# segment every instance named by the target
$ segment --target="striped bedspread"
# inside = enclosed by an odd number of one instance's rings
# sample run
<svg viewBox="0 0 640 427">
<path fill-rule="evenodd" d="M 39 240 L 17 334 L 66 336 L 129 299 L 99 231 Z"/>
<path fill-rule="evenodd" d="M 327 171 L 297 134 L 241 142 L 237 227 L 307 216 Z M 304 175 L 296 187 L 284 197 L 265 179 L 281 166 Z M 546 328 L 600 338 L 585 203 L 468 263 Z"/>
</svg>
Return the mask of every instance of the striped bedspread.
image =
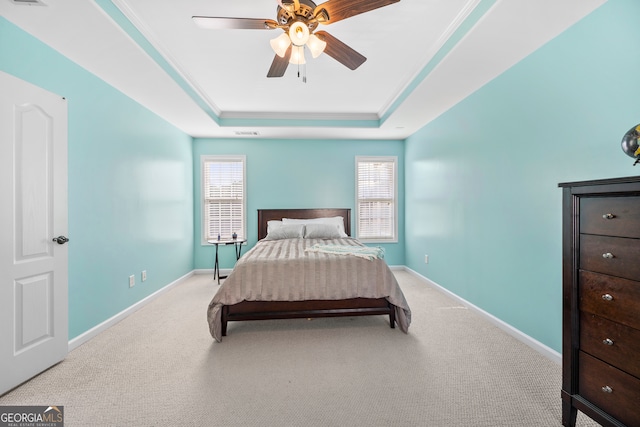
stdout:
<svg viewBox="0 0 640 427">
<path fill-rule="evenodd" d="M 232 305 L 246 300 L 253 301 L 337 300 L 355 298 L 385 298 L 396 307 L 396 320 L 400 329 L 406 333 L 411 321 L 411 311 L 401 290 L 393 274 L 383 259 L 377 258 L 371 260 L 360 257 L 310 251 L 305 250 L 316 245 L 332 245 L 351 246 L 355 248 L 366 248 L 358 241 L 352 238 L 329 239 L 304 239 L 262 240 L 240 258 L 232 272 L 222 284 L 209 305 L 207 315 L 211 335 L 219 342 L 221 338 L 221 309 L 223 305 Z"/>
</svg>

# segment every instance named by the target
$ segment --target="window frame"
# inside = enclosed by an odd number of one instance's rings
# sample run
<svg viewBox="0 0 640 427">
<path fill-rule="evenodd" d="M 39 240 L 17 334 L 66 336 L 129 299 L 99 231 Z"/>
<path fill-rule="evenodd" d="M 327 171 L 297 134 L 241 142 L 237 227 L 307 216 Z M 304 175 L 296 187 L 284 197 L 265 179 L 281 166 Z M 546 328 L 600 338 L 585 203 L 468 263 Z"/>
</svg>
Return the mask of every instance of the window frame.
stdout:
<svg viewBox="0 0 640 427">
<path fill-rule="evenodd" d="M 365 243 L 398 243 L 398 204 L 399 200 L 398 189 L 398 156 L 356 156 L 355 161 L 355 208 L 356 212 L 355 219 L 356 238 Z M 392 201 L 393 205 L 393 222 L 392 231 L 393 235 L 387 238 L 380 237 L 374 238 L 361 238 L 360 233 L 361 228 L 360 221 L 359 184 L 359 163 L 370 163 L 372 162 L 378 162 L 391 163 L 393 166 L 393 197 Z"/>
<path fill-rule="evenodd" d="M 221 163 L 228 162 L 238 162 L 242 163 L 242 185 L 243 189 L 242 204 L 242 220 L 243 228 L 240 236 L 247 240 L 247 220 L 246 201 L 247 197 L 246 168 L 246 155 L 201 155 L 200 163 L 201 181 L 201 192 L 200 196 L 201 208 L 201 245 L 208 245 L 207 231 L 208 229 L 206 209 L 207 207 L 207 202 L 205 197 L 206 193 L 205 189 L 206 185 L 205 178 L 206 168 L 206 164 L 210 162 L 217 162 Z"/>
</svg>

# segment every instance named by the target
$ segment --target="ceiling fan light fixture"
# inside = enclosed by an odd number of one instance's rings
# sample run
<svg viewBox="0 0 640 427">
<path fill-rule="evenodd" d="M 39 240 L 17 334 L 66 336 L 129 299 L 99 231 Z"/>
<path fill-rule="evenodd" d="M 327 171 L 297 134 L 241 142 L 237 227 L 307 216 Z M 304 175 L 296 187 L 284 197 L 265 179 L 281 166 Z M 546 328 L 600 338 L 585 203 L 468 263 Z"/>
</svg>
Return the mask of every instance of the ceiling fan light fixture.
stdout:
<svg viewBox="0 0 640 427">
<path fill-rule="evenodd" d="M 311 53 L 313 58 L 317 58 L 321 54 L 322 54 L 327 44 L 326 42 L 322 40 L 314 34 L 311 34 L 306 44 L 309 49 Z"/>
<path fill-rule="evenodd" d="M 291 41 L 287 33 L 283 33 L 276 38 L 270 40 L 270 44 L 275 53 L 281 58 L 285 56 L 287 50 L 291 43 Z"/>
<path fill-rule="evenodd" d="M 290 26 L 289 32 L 289 36 L 292 44 L 299 47 L 305 45 L 309 39 L 310 33 L 309 29 L 305 23 L 300 21 L 298 21 Z"/>
<path fill-rule="evenodd" d="M 304 46 L 294 46 L 296 45 L 292 46 L 291 55 L 289 61 L 289 63 L 297 65 L 301 65 L 306 64 L 304 53 Z"/>
</svg>

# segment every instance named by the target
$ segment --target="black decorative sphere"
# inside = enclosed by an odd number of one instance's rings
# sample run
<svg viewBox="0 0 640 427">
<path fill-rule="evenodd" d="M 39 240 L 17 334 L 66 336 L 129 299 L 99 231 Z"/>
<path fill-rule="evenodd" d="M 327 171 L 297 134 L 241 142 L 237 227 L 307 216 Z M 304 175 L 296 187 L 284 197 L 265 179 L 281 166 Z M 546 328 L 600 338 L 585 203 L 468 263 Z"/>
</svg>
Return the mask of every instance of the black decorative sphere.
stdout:
<svg viewBox="0 0 640 427">
<path fill-rule="evenodd" d="M 627 155 L 636 159 L 640 158 L 640 147 L 639 143 L 640 133 L 640 124 L 628 130 L 624 136 L 621 143 L 622 149 Z"/>
</svg>

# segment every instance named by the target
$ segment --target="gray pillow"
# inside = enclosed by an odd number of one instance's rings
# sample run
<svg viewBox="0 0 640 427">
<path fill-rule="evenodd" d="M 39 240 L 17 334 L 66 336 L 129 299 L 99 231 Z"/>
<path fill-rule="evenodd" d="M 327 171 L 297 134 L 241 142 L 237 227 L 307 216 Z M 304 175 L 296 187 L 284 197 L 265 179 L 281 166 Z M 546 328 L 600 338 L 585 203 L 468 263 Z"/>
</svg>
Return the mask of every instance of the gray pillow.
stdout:
<svg viewBox="0 0 640 427">
<path fill-rule="evenodd" d="M 331 239 L 343 237 L 342 236 L 339 229 L 337 225 L 333 224 L 311 223 L 306 223 L 304 237 L 308 239 L 314 238 L 321 239 Z"/>
<path fill-rule="evenodd" d="M 304 224 L 293 224 L 289 225 L 283 225 L 279 227 L 272 229 L 266 236 L 265 240 L 278 240 L 282 239 L 303 238 L 304 234 L 305 226 Z"/>
</svg>

